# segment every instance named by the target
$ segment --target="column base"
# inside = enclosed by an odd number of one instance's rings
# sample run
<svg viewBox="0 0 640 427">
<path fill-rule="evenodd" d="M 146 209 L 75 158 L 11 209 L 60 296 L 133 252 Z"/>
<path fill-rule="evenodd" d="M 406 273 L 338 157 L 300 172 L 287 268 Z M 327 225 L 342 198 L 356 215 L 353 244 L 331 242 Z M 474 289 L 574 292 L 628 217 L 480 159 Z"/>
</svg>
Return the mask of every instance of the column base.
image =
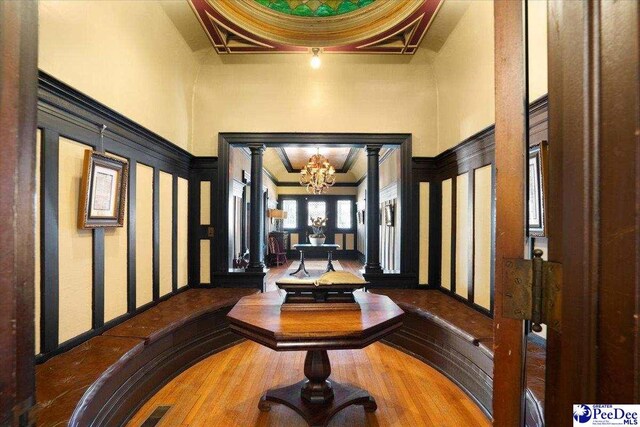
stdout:
<svg viewBox="0 0 640 427">
<path fill-rule="evenodd" d="M 380 264 L 379 263 L 377 264 L 366 264 L 364 270 L 366 274 L 383 274 L 383 270 Z"/>
</svg>

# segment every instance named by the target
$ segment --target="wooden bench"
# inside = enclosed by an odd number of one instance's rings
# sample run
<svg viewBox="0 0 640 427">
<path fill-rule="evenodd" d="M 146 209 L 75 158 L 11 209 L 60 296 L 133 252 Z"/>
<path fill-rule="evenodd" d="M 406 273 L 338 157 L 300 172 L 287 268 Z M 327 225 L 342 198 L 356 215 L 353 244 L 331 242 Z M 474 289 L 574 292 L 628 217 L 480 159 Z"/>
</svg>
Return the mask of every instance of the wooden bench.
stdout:
<svg viewBox="0 0 640 427">
<path fill-rule="evenodd" d="M 229 330 L 226 314 L 241 297 L 257 292 L 251 289 L 228 289 L 189 289 L 162 302 L 72 349 L 41 364 L 36 367 L 36 403 L 34 414 L 38 426 L 68 425 L 75 426 L 105 426 L 122 425 L 136 412 L 139 407 L 161 387 L 182 371 L 208 356 L 238 343 L 243 339 Z"/>
<path fill-rule="evenodd" d="M 384 342 L 416 357 L 440 371 L 468 394 L 490 418 L 492 413 L 493 383 L 493 319 L 469 307 L 463 303 L 437 290 L 394 290 L 376 289 L 371 292 L 387 295 L 406 312 L 403 325 L 399 331 L 386 338 Z M 528 342 L 527 387 L 526 397 L 527 403 L 526 426 L 543 426 L 544 374 L 544 349 L 532 342 Z"/>
</svg>

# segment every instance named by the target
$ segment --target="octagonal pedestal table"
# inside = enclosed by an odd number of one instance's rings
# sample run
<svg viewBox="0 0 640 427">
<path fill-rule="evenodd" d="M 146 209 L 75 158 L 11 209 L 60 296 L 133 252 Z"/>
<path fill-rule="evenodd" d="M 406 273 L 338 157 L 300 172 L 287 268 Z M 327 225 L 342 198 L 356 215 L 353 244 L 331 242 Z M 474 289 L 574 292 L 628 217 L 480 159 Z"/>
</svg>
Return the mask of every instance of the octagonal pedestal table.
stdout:
<svg viewBox="0 0 640 427">
<path fill-rule="evenodd" d="M 271 403 L 283 404 L 294 410 L 306 420 L 309 425 L 326 425 L 333 416 L 341 410 L 351 405 L 362 405 L 367 413 L 377 410 L 375 399 L 366 391 L 350 385 L 328 380 L 331 370 L 327 350 L 348 349 L 361 349 L 400 328 L 402 324 L 403 311 L 386 296 L 359 292 L 353 293 L 361 310 L 344 310 L 318 309 L 317 304 L 312 311 L 280 311 L 285 293 L 279 290 L 243 297 L 227 315 L 232 330 L 245 337 L 277 351 L 307 351 L 304 367 L 304 373 L 307 379 L 284 387 L 269 390 L 260 398 L 259 407 L 260 411 L 269 411 Z"/>
</svg>

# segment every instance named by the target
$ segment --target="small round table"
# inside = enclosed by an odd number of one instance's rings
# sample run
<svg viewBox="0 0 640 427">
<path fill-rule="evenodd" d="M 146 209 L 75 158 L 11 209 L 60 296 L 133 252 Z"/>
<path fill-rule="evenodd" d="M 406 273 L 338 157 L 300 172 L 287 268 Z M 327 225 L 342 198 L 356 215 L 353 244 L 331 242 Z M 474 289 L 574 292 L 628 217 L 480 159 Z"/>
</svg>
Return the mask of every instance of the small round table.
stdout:
<svg viewBox="0 0 640 427">
<path fill-rule="evenodd" d="M 302 311 L 279 310 L 286 294 L 280 290 L 243 297 L 227 315 L 232 330 L 245 337 L 277 351 L 307 351 L 304 366 L 304 373 L 307 379 L 284 387 L 269 390 L 260 398 L 259 407 L 260 411 L 269 411 L 271 403 L 282 403 L 294 410 L 306 420 L 309 425 L 326 425 L 333 416 L 341 410 L 351 405 L 362 405 L 367 413 L 377 410 L 375 399 L 366 391 L 353 386 L 328 380 L 331 370 L 327 350 L 363 348 L 389 334 L 402 326 L 403 311 L 386 296 L 361 292 L 353 293 L 360 306 L 360 310 L 318 310 L 316 303 L 314 310 Z"/>
</svg>

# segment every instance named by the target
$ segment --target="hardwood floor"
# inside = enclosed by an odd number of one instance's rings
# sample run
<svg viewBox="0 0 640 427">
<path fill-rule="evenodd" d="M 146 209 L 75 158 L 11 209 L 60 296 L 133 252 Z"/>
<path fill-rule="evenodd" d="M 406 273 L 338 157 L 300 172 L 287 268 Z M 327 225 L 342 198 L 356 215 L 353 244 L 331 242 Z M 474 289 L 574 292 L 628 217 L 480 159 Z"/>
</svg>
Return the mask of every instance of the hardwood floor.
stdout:
<svg viewBox="0 0 640 427">
<path fill-rule="evenodd" d="M 285 277 L 290 277 L 287 272 L 288 268 L 293 262 L 297 262 L 299 260 L 290 260 L 288 262 L 280 266 L 269 267 L 269 270 L 266 276 L 266 290 L 269 291 L 276 290 L 275 282 L 279 279 Z M 340 259 L 339 262 L 343 269 L 343 270 L 348 271 L 359 277 L 363 277 L 361 271 L 364 267 L 362 263 L 356 260 L 348 260 Z M 324 264 L 326 264 L 326 259 L 310 258 L 305 261 L 308 263 L 312 261 L 320 261 Z"/>
<path fill-rule="evenodd" d="M 258 410 L 258 399 L 267 389 L 296 382 L 303 378 L 304 352 L 276 352 L 252 342 L 247 341 L 208 358 L 188 369 L 165 386 L 144 405 L 130 422 L 128 426 L 141 426 L 159 406 L 171 406 L 157 426 L 305 426 L 305 422 L 296 413 L 282 405 L 273 405 L 270 412 L 263 413 Z M 490 422 L 466 394 L 440 373 L 413 357 L 380 343 L 375 343 L 362 350 L 329 351 L 332 368 L 332 378 L 366 389 L 375 397 L 379 409 L 367 415 L 361 406 L 352 406 L 339 413 L 329 425 L 334 426 L 489 426 Z"/>
</svg>

